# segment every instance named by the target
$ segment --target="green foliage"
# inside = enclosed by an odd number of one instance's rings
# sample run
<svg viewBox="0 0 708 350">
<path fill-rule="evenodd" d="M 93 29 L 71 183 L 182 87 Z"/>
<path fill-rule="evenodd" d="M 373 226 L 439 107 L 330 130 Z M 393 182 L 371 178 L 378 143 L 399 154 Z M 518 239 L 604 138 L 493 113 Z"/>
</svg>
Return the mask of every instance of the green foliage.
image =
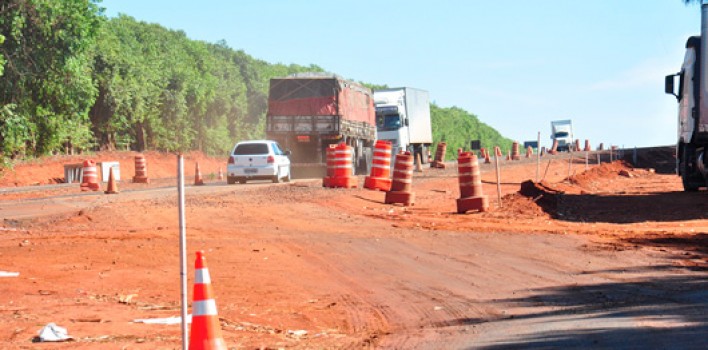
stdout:
<svg viewBox="0 0 708 350">
<path fill-rule="evenodd" d="M 446 160 L 456 159 L 457 149 L 461 148 L 465 150 L 469 150 L 471 140 L 481 140 L 481 146 L 488 149 L 499 146 L 505 154 L 509 150 L 513 141 L 504 137 L 496 130 L 481 121 L 474 115 L 460 108 L 456 107 L 442 108 L 433 103 L 431 105 L 431 121 L 433 133 L 433 139 L 434 145 L 432 151 L 434 151 L 437 144 L 443 141 L 447 143 Z"/>
<path fill-rule="evenodd" d="M 264 137 L 265 118 L 270 78 L 305 72 L 325 72 L 317 65 L 271 64 L 254 58 L 242 51 L 229 48 L 225 42 L 209 43 L 189 39 L 184 32 L 167 29 L 157 24 L 145 23 L 124 15 L 106 20 L 97 4 L 101 0 L 6 0 L 0 6 L 0 73 L 5 75 L 0 81 L 0 152 L 6 157 L 97 149 L 120 149 L 177 151 L 200 150 L 213 155 L 226 153 L 236 141 Z M 434 141 L 445 139 L 451 149 L 465 146 L 473 139 L 482 139 L 483 145 L 498 145 L 507 148 L 510 142 L 469 113 L 458 108 L 441 108 L 432 105 Z M 363 84 L 373 89 L 387 88 L 386 84 Z"/>
<path fill-rule="evenodd" d="M 85 123 L 87 112 L 94 100 L 96 91 L 90 76 L 90 49 L 102 20 L 101 11 L 93 0 L 6 0 L 0 6 L 0 29 L 4 42 L 0 48 L 0 61 L 3 77 L 0 81 L 0 107 L 3 111 L 0 121 L 0 152 L 4 155 L 41 155 L 59 150 L 65 146 L 70 146 L 72 134 L 76 125 Z"/>
</svg>

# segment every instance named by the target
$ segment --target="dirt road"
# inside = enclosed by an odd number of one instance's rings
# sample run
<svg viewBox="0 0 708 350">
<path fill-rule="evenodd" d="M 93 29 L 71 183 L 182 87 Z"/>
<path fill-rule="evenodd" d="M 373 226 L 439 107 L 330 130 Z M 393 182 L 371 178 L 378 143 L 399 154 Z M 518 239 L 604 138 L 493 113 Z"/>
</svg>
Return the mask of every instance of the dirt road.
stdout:
<svg viewBox="0 0 708 350">
<path fill-rule="evenodd" d="M 187 193 L 188 250 L 191 262 L 197 249 L 206 251 L 224 337 L 230 348 L 296 349 L 335 348 L 420 349 L 595 348 L 705 349 L 707 324 L 708 243 L 705 193 L 680 193 L 680 181 L 674 176 L 614 163 L 586 168 L 583 160 L 569 163 L 565 157 L 543 160 L 541 184 L 522 183 L 535 177 L 537 166 L 531 162 L 506 162 L 502 170 L 503 208 L 497 206 L 495 177 L 490 165 L 482 165 L 484 188 L 495 208 L 486 213 L 455 214 L 458 194 L 455 165 L 445 170 L 428 169 L 415 175 L 416 204 L 410 207 L 384 205 L 382 191 L 325 189 L 317 179 L 277 185 L 267 183 L 228 186 L 214 178 L 204 187 L 190 187 Z M 0 270 L 21 273 L 18 277 L 0 278 L 0 349 L 34 348 L 32 341 L 41 327 L 51 322 L 67 328 L 74 342 L 42 345 L 46 349 L 175 349 L 180 347 L 180 325 L 156 325 L 133 322 L 137 319 L 179 316 L 179 268 L 176 194 L 169 179 L 146 186 L 124 182 L 118 195 L 81 194 L 76 187 L 0 193 Z M 175 168 L 171 162 L 153 161 L 149 166 L 157 172 Z"/>
</svg>

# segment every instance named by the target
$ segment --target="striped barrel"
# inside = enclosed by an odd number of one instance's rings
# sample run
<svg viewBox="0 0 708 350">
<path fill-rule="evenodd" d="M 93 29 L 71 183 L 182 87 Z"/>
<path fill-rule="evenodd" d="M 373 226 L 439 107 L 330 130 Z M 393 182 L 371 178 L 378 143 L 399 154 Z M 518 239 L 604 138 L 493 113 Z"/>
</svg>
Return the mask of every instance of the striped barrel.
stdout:
<svg viewBox="0 0 708 350">
<path fill-rule="evenodd" d="M 390 141 L 378 140 L 374 146 L 373 156 L 370 175 L 365 178 L 364 188 L 375 190 L 389 191 L 391 187 L 390 173 L 391 167 L 392 145 Z"/>
<path fill-rule="evenodd" d="M 458 160 L 458 177 L 460 193 L 460 197 L 457 201 L 457 205 L 458 213 L 464 213 L 471 210 L 486 211 L 489 207 L 487 198 L 483 193 L 478 159 L 476 155 L 472 153 L 467 152 L 459 155 Z"/>
<path fill-rule="evenodd" d="M 392 183 L 390 191 L 386 192 L 385 203 L 389 204 L 399 203 L 407 206 L 414 204 L 414 195 L 411 190 L 412 186 L 412 179 L 414 163 L 413 162 L 413 157 L 410 152 L 398 153 L 395 158 Z"/>
<path fill-rule="evenodd" d="M 409 151 L 404 153 L 399 153 L 396 157 L 394 165 L 393 177 L 391 191 L 410 192 L 411 188 L 413 171 L 413 157 Z"/>
<path fill-rule="evenodd" d="M 334 150 L 333 163 L 333 175 L 335 178 L 344 177 L 351 177 L 353 173 L 352 162 L 352 156 L 353 152 L 352 147 L 348 146 L 344 143 L 340 143 Z"/>
<path fill-rule="evenodd" d="M 375 145 L 374 149 L 371 169 L 370 176 L 377 178 L 390 178 L 390 167 L 392 152 L 392 146 L 390 142 L 381 140 L 378 140 Z"/>
<path fill-rule="evenodd" d="M 511 159 L 514 160 L 520 160 L 519 142 L 513 142 L 512 145 L 512 150 Z"/>
<path fill-rule="evenodd" d="M 446 153 L 447 145 L 445 142 L 439 142 L 436 149 L 435 159 L 431 164 L 432 167 L 439 168 L 445 168 L 445 166 L 444 162 Z"/>
<path fill-rule="evenodd" d="M 189 350 L 214 349 L 228 349 L 223 338 L 219 321 L 217 310 L 216 303 L 213 297 L 210 274 L 206 265 L 206 259 L 203 251 L 196 251 L 197 257 L 195 263 L 195 274 L 193 294 L 192 313 L 192 320 L 189 343 Z"/>
<path fill-rule="evenodd" d="M 343 187 L 344 188 L 353 188 L 358 186 L 357 178 L 353 176 L 353 166 L 352 164 L 353 148 L 343 143 L 341 143 L 335 146 L 330 145 L 327 151 L 327 176 L 323 178 L 323 186 L 333 188 Z"/>
<path fill-rule="evenodd" d="M 458 158 L 458 174 L 459 186 L 461 197 L 465 197 L 478 196 L 482 195 L 482 185 L 477 156 L 471 153 L 462 153 Z"/>
<path fill-rule="evenodd" d="M 95 191 L 99 190 L 97 167 L 95 161 L 91 160 L 86 160 L 83 162 L 82 177 L 82 182 L 80 186 L 82 191 L 88 191 L 90 190 Z"/>
<path fill-rule="evenodd" d="M 135 156 L 135 174 L 133 178 L 133 183 L 149 183 L 149 180 L 147 176 L 147 165 L 145 156 L 141 154 Z"/>
</svg>

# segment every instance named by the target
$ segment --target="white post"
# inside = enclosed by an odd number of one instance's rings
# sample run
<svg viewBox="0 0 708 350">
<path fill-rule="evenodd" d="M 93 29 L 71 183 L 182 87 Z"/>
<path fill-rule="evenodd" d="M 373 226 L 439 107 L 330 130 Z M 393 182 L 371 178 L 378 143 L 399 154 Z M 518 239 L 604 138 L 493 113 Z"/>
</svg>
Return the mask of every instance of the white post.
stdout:
<svg viewBox="0 0 708 350">
<path fill-rule="evenodd" d="M 496 150 L 495 153 L 495 164 L 496 172 L 497 188 L 498 200 L 498 204 L 501 209 L 502 206 L 502 200 L 500 180 L 500 171 L 499 160 L 499 156 L 496 155 Z"/>
<path fill-rule="evenodd" d="M 178 199 L 179 221 L 179 238 L 180 260 L 180 280 L 181 286 L 180 290 L 181 302 L 181 323 L 182 349 L 185 350 L 188 348 L 187 309 L 187 267 L 186 244 L 186 229 L 185 206 L 184 183 L 184 163 L 183 156 L 180 152 L 177 156 L 178 164 L 177 173 L 178 171 Z"/>
<path fill-rule="evenodd" d="M 537 158 L 536 177 L 536 183 L 540 182 L 539 181 L 540 169 L 540 153 L 541 149 L 540 142 L 540 130 L 537 134 Z"/>
</svg>

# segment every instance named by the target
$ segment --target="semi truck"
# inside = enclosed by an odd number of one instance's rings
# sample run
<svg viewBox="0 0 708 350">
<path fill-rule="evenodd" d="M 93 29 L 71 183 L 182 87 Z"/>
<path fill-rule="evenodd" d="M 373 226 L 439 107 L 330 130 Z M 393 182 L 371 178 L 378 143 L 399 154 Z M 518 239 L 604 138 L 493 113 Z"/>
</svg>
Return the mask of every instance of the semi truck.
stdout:
<svg viewBox="0 0 708 350">
<path fill-rule="evenodd" d="M 432 142 L 432 134 L 430 112 L 429 95 L 427 91 L 409 87 L 400 87 L 378 90 L 374 90 L 374 100 L 376 111 L 377 138 L 391 142 L 393 152 L 408 151 L 423 163 L 428 163 L 427 151 Z"/>
<path fill-rule="evenodd" d="M 568 151 L 572 150 L 573 146 L 574 138 L 573 140 L 572 121 L 570 120 L 558 120 L 554 121 L 551 121 L 551 139 L 557 142 L 557 151 Z"/>
<path fill-rule="evenodd" d="M 705 187 L 708 174 L 706 163 L 706 152 L 708 148 L 708 43 L 708 4 L 701 4 L 701 31 L 700 36 L 692 36 L 688 38 L 685 46 L 686 50 L 683 63 L 680 72 L 665 76 L 665 93 L 674 95 L 678 102 L 678 131 L 676 147 L 676 170 L 682 180 L 684 191 L 696 191 L 701 187 Z M 678 90 L 675 83 L 678 78 Z"/>
<path fill-rule="evenodd" d="M 352 165 L 355 174 L 365 174 L 369 172 L 376 136 L 375 113 L 371 90 L 359 84 L 331 74 L 310 73 L 300 74 L 271 79 L 270 83 L 266 119 L 266 135 L 268 139 L 275 140 L 286 149 L 291 151 L 291 169 L 293 178 L 321 176 L 325 174 L 326 166 L 326 150 L 331 145 L 344 142 L 353 148 Z"/>
</svg>

